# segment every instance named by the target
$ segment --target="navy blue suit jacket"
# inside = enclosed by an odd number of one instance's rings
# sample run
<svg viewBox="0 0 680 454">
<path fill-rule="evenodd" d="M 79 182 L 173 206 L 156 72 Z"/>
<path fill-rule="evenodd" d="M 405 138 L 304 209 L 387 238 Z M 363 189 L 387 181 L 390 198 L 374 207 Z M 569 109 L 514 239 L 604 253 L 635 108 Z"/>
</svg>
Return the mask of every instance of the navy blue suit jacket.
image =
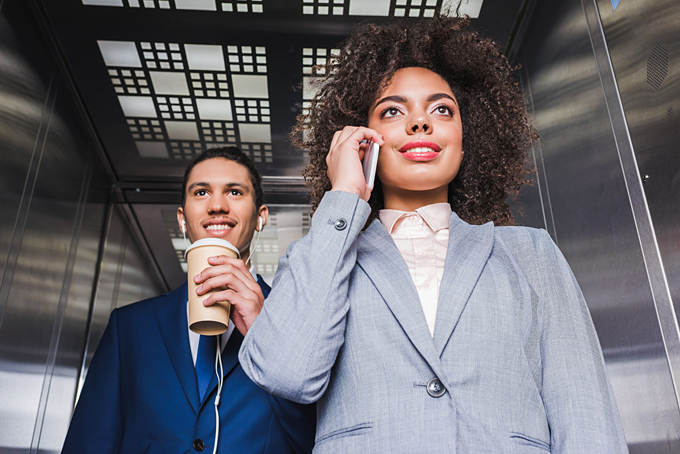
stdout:
<svg viewBox="0 0 680 454">
<path fill-rule="evenodd" d="M 215 418 L 214 403 L 217 381 L 213 374 L 208 396 L 202 404 L 199 400 L 197 380 L 189 345 L 186 310 L 187 283 L 175 291 L 114 310 L 93 359 L 63 447 L 63 453 L 196 453 L 203 443 L 205 452 L 212 452 L 215 433 Z M 238 362 L 238 354 L 243 337 L 238 330 L 234 330 L 222 354 L 225 377 L 219 408 L 220 424 L 218 451 L 233 453 L 309 453 L 313 448 L 315 429 L 315 409 L 272 396 L 253 383 L 244 373 Z M 258 281 L 266 298 L 270 289 L 260 277 Z"/>
</svg>

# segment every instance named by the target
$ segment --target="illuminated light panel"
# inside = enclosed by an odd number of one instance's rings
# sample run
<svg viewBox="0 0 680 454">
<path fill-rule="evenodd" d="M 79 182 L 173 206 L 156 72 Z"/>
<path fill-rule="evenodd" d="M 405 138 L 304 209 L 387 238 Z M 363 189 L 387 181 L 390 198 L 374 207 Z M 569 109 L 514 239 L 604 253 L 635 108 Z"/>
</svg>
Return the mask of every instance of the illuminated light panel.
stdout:
<svg viewBox="0 0 680 454">
<path fill-rule="evenodd" d="M 263 13 L 263 0 L 171 0 L 124 0 L 88 0 L 81 0 L 84 5 L 106 6 L 113 7 L 122 7 L 129 6 L 130 8 L 163 9 L 189 10 L 200 11 L 217 11 L 235 13 Z M 341 3 L 345 0 L 331 0 L 337 3 Z M 318 0 L 321 2 L 327 2 L 330 0 Z"/>
<path fill-rule="evenodd" d="M 124 114 L 127 117 L 135 117 L 154 118 L 158 117 L 155 106 L 151 97 L 143 96 L 117 96 Z"/>
<path fill-rule="evenodd" d="M 136 46 L 134 42 L 124 41 L 112 41 L 98 40 L 97 42 L 106 66 L 127 67 L 140 67 L 142 66 Z"/>
<path fill-rule="evenodd" d="M 222 46 L 218 45 L 208 45 L 186 44 L 184 45 L 189 67 L 192 70 L 221 71 L 225 71 L 225 64 Z"/>
<path fill-rule="evenodd" d="M 391 0 L 349 0 L 349 15 L 354 16 L 389 16 Z"/>
<path fill-rule="evenodd" d="M 239 131 L 241 142 L 248 142 L 271 143 L 271 129 L 269 124 L 257 124 L 248 123 L 244 124 L 239 124 Z"/>
<path fill-rule="evenodd" d="M 138 151 L 141 157 L 146 158 L 169 158 L 168 148 L 164 142 L 150 141 L 135 141 Z"/>
<path fill-rule="evenodd" d="M 186 96 L 190 95 L 185 73 L 175 72 L 162 72 L 150 71 L 149 73 L 153 86 L 155 94 L 166 95 L 182 95 Z"/>
<path fill-rule="evenodd" d="M 238 98 L 268 98 L 268 87 L 267 76 L 234 74 L 232 76 L 233 87 L 232 87 L 234 96 Z"/>
<path fill-rule="evenodd" d="M 321 83 L 320 83 L 323 79 L 319 77 L 303 77 L 303 88 L 302 90 L 303 100 L 309 100 L 313 99 L 318 91 L 321 87 Z"/>
<path fill-rule="evenodd" d="M 164 122 L 168 137 L 172 140 L 199 140 L 199 136 L 196 122 L 182 121 L 166 121 Z"/>
<path fill-rule="evenodd" d="M 345 0 L 303 0 L 303 14 L 309 15 L 310 14 L 316 14 L 324 16 L 331 15 L 344 15 L 346 11 Z"/>
<path fill-rule="evenodd" d="M 200 99 L 196 99 L 199 117 L 204 120 L 220 120 L 233 121 L 231 104 L 228 100 L 212 99 L 198 98 Z"/>
<path fill-rule="evenodd" d="M 102 41 L 103 54 L 112 47 L 107 44 L 114 43 L 113 50 L 132 49 L 137 57 L 133 68 L 129 59 L 118 58 L 115 53 L 108 55 L 106 72 L 119 99 L 125 120 L 140 157 L 179 160 L 190 160 L 205 148 L 223 145 L 238 145 L 257 162 L 274 163 L 274 157 L 271 142 L 271 106 L 268 98 L 267 59 L 266 48 L 261 46 L 188 44 L 161 42 L 110 42 Z M 314 64 L 322 64 L 332 57 L 333 49 L 311 49 Z"/>
<path fill-rule="evenodd" d="M 122 0 L 82 0 L 83 5 L 87 5 L 108 6 L 122 7 L 124 6 Z"/>
<path fill-rule="evenodd" d="M 478 18 L 483 4 L 483 0 L 462 0 L 460 6 L 460 15 L 468 15 L 472 18 Z M 455 15 L 455 11 L 458 1 L 459 0 L 443 0 L 441 9 L 443 13 L 444 12 L 449 11 L 450 15 Z"/>
<path fill-rule="evenodd" d="M 213 11 L 217 10 L 216 0 L 174 0 L 176 10 L 192 10 Z"/>
</svg>

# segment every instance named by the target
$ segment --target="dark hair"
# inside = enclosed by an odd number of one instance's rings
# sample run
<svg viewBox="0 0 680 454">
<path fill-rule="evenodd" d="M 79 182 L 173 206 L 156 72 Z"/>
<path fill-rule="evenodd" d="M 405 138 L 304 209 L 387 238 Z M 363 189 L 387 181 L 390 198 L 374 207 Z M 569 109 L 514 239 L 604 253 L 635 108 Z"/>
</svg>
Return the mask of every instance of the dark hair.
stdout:
<svg viewBox="0 0 680 454">
<path fill-rule="evenodd" d="M 264 196 L 262 186 L 262 178 L 251 158 L 235 146 L 226 146 L 206 149 L 193 159 L 186 169 L 184 174 L 182 192 L 182 207 L 184 207 L 188 180 L 193 168 L 199 163 L 210 159 L 219 158 L 230 160 L 243 166 L 248 170 L 252 186 L 254 190 L 254 199 L 256 208 L 261 207 L 264 203 Z"/>
<path fill-rule="evenodd" d="M 295 146 L 309 151 L 310 161 L 303 174 L 311 191 L 311 204 L 314 211 L 331 185 L 327 172 L 326 157 L 335 131 L 348 125 L 367 126 L 369 109 L 398 69 L 410 67 L 421 67 L 431 70 L 445 79 L 458 100 L 463 128 L 463 142 L 464 158 L 457 176 L 449 185 L 449 203 L 460 218 L 473 225 L 492 221 L 500 226 L 515 223 L 507 202 L 509 196 L 515 199 L 529 169 L 526 150 L 537 135 L 530 121 L 522 91 L 512 74 L 513 70 L 494 42 L 468 29 L 470 19 L 438 15 L 432 18 L 406 22 L 394 22 L 384 25 L 367 24 L 360 27 L 347 41 L 337 57 L 327 63 L 324 69 L 325 77 L 317 84 L 318 90 L 308 110 L 299 116 L 291 137 Z M 377 180 L 369 202 L 372 208 L 371 221 L 383 206 L 381 183 Z"/>
</svg>

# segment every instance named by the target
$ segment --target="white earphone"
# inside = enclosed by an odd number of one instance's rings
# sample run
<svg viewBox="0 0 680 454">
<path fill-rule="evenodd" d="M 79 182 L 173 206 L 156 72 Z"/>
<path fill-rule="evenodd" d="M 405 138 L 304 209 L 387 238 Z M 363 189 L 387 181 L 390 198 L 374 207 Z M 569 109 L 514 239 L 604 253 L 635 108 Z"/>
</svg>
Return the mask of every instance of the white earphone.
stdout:
<svg viewBox="0 0 680 454">
<path fill-rule="evenodd" d="M 263 219 L 260 215 L 260 217 L 258 217 L 258 228 L 256 229 L 257 233 L 257 238 L 255 239 L 254 246 L 251 243 L 251 253 L 245 263 L 246 267 L 250 261 L 252 254 L 256 249 L 261 233 L 261 231 L 263 227 Z"/>
<path fill-rule="evenodd" d="M 186 224 L 185 220 L 182 220 L 181 223 L 181 229 L 183 234 L 186 233 Z"/>
</svg>

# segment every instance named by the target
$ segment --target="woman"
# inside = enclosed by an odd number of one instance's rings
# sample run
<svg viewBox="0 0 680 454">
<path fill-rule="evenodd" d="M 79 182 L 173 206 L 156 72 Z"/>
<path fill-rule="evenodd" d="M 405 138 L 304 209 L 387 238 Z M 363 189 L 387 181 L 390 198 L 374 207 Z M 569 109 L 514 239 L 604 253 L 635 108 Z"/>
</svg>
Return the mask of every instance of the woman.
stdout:
<svg viewBox="0 0 680 454">
<path fill-rule="evenodd" d="M 392 452 L 527 453 L 550 452 L 597 453 L 627 452 L 613 395 L 606 379 L 601 351 L 585 302 L 569 267 L 545 231 L 519 227 L 495 227 L 513 224 L 506 197 L 516 195 L 525 175 L 525 150 L 533 135 L 520 91 L 507 62 L 493 43 L 466 29 L 467 19 L 437 17 L 408 25 L 365 26 L 349 39 L 337 61 L 331 64 L 308 116 L 299 119 L 297 131 L 307 133 L 297 143 L 310 150 L 310 163 L 304 173 L 312 189 L 313 220 L 309 235 L 291 246 L 280 262 L 270 298 L 245 338 L 239 357 L 248 377 L 270 392 L 298 402 L 317 402 L 316 453 Z M 381 145 L 375 190 L 366 187 L 361 165 L 366 139 Z"/>
</svg>

